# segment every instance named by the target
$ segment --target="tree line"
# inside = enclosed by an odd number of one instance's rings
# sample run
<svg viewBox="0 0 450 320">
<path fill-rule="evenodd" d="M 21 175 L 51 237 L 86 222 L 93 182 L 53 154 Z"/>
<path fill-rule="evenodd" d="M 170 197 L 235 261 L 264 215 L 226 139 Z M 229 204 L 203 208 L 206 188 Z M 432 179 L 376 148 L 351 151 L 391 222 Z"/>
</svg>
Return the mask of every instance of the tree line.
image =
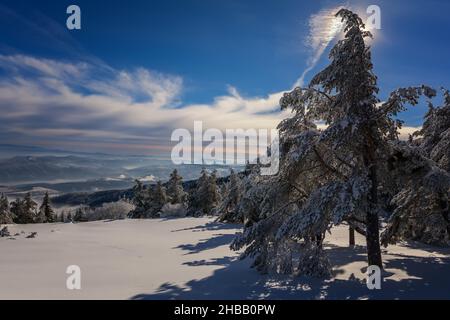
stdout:
<svg viewBox="0 0 450 320">
<path fill-rule="evenodd" d="M 160 181 L 153 185 L 144 186 L 141 181 L 137 180 L 133 190 L 133 197 L 132 202 L 136 208 L 129 213 L 129 218 L 156 218 L 161 216 L 164 211 L 174 209 L 182 212 L 182 215 L 196 216 L 209 215 L 214 215 L 221 200 L 221 189 L 217 183 L 217 171 L 208 172 L 206 169 L 202 169 L 200 176 L 196 181 L 195 187 L 187 193 L 183 186 L 183 179 L 176 169 L 170 174 L 168 182 L 164 184 Z"/>
<path fill-rule="evenodd" d="M 19 224 L 40 223 L 52 223 L 57 221 L 57 217 L 51 205 L 50 201 L 49 194 L 45 193 L 44 197 L 40 206 L 31 198 L 31 193 L 27 193 L 23 199 L 19 198 L 10 203 L 7 197 L 3 194 L 0 195 L 0 224 L 8 224 L 15 223 Z"/>
</svg>

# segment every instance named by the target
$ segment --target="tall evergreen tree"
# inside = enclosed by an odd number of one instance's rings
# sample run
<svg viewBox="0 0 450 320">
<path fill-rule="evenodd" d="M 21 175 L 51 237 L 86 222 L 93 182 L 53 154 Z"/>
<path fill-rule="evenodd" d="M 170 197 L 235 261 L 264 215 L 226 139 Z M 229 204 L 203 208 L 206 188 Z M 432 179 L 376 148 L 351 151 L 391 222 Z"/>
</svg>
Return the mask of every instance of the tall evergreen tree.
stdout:
<svg viewBox="0 0 450 320">
<path fill-rule="evenodd" d="M 23 200 L 19 198 L 18 198 L 10 203 L 10 210 L 14 217 L 14 222 L 19 224 L 23 223 L 23 210 L 24 212 Z"/>
<path fill-rule="evenodd" d="M 393 212 L 382 235 L 382 242 L 385 246 L 395 243 L 400 240 L 414 240 L 433 245 L 450 246 L 450 168 L 450 93 L 443 89 L 444 103 L 442 107 L 435 108 L 429 102 L 429 110 L 425 117 L 423 128 L 413 135 L 422 137 L 417 140 L 406 142 L 399 142 L 394 146 L 389 161 L 389 174 L 393 183 L 389 187 L 393 195 L 389 204 L 393 208 Z"/>
<path fill-rule="evenodd" d="M 183 204 L 186 202 L 187 198 L 187 193 L 184 191 L 182 178 L 178 173 L 178 172 L 175 168 L 174 171 L 170 174 L 170 178 L 167 184 L 167 195 L 170 200 L 171 205 L 172 204 Z"/>
<path fill-rule="evenodd" d="M 318 90 L 331 99 L 328 110 L 318 110 L 318 120 L 325 120 L 330 127 L 326 136 L 321 139 L 332 152 L 339 154 L 344 150 L 348 150 L 347 159 L 349 154 L 352 156 L 350 168 L 352 178 L 362 179 L 367 188 L 364 196 L 367 200 L 366 217 L 366 237 L 368 260 L 369 265 L 376 265 L 382 268 L 382 260 L 379 240 L 377 159 L 380 151 L 384 151 L 386 142 L 383 136 L 383 127 L 390 122 L 386 115 L 377 115 L 376 105 L 379 101 L 376 97 L 378 90 L 372 64 L 370 49 L 365 43 L 365 37 L 371 37 L 370 32 L 364 31 L 364 23 L 357 15 L 344 9 L 339 11 L 337 15 L 345 22 L 344 30 L 345 34 L 344 39 L 339 41 L 331 51 L 330 56 L 331 64 L 311 80 L 310 88 L 319 88 Z M 332 163 L 328 163 L 331 172 L 337 175 L 339 180 L 349 180 L 343 172 L 334 171 Z M 320 161 L 326 161 L 316 148 L 316 154 Z M 335 92 L 334 96 L 329 96 Z"/>
<path fill-rule="evenodd" d="M 146 213 L 149 209 L 149 200 L 151 193 L 151 188 L 145 189 L 141 181 L 135 179 L 135 185 L 133 188 L 133 195 L 132 202 L 135 207 L 135 209 L 129 213 L 129 217 L 135 219 L 145 218 Z"/>
<path fill-rule="evenodd" d="M 211 212 L 213 211 L 211 210 L 216 208 L 221 199 L 221 195 L 219 191 L 219 189 L 217 185 L 217 170 L 214 169 L 211 174 L 209 178 L 208 193 L 210 198 L 211 204 L 211 208 L 210 212 Z"/>
<path fill-rule="evenodd" d="M 153 218 L 158 217 L 159 213 L 161 209 L 165 204 L 169 202 L 169 198 L 167 195 L 166 189 L 160 180 L 156 185 L 144 187 L 140 181 L 136 180 L 136 184 L 133 190 L 134 192 L 134 196 L 132 202 L 135 206 L 135 209 L 129 213 L 129 217 L 136 219 L 149 218 Z"/>
<path fill-rule="evenodd" d="M 42 222 L 51 223 L 55 222 L 55 216 L 54 211 L 51 206 L 50 198 L 49 197 L 48 192 L 46 192 L 44 196 L 43 201 L 39 209 L 39 212 L 38 216 L 42 216 L 43 220 Z"/>
<path fill-rule="evenodd" d="M 37 207 L 37 203 L 33 201 L 30 193 L 27 193 L 24 199 L 17 199 L 11 203 L 11 211 L 15 217 L 15 222 L 19 224 L 28 224 L 35 223 L 37 217 L 37 213 L 36 209 Z"/>
<path fill-rule="evenodd" d="M 28 218 L 30 222 L 28 223 L 32 223 L 35 222 L 37 214 L 37 205 L 38 205 L 32 198 L 31 193 L 27 193 L 24 199 L 25 213 Z"/>
<path fill-rule="evenodd" d="M 13 216 L 10 210 L 9 202 L 7 197 L 2 193 L 0 196 L 0 225 L 3 224 L 9 224 L 13 223 Z"/>
<path fill-rule="evenodd" d="M 307 88 L 296 88 L 291 92 L 284 95 L 280 102 L 282 109 L 292 109 L 294 115 L 280 123 L 280 170 L 277 176 L 263 177 L 252 175 L 254 187 L 247 190 L 243 197 L 243 209 L 246 222 L 243 234 L 236 238 L 232 245 L 235 250 L 246 247 L 244 256 L 255 256 L 255 267 L 262 271 L 291 272 L 295 269 L 298 273 L 323 276 L 331 273 L 322 245 L 327 230 L 345 221 L 366 236 L 368 264 L 382 267 L 382 261 L 379 237 L 379 214 L 384 204 L 377 191 L 390 180 L 386 164 L 398 141 L 398 130 L 403 124 L 395 118 L 399 112 L 405 109 L 406 104 L 417 105 L 420 96 L 434 97 L 435 91 L 425 86 L 399 89 L 393 92 L 385 103 L 380 104 L 376 95 L 378 90 L 371 60 L 370 49 L 364 40 L 372 35 L 365 30 L 362 20 L 350 10 L 342 9 L 336 14 L 343 22 L 344 38 L 336 43 L 330 53 L 331 64 L 314 77 Z M 317 123 L 326 124 L 324 129 L 317 128 Z M 298 260 L 296 268 L 291 264 Z"/>
<path fill-rule="evenodd" d="M 450 92 L 447 90 L 442 88 L 444 104 L 440 107 L 435 108 L 430 102 L 429 110 L 425 116 L 425 120 L 422 129 L 414 134 L 414 135 L 423 137 L 420 146 L 429 158 L 436 162 L 437 165 L 444 170 L 450 173 Z"/>
<path fill-rule="evenodd" d="M 201 172 L 201 175 L 197 181 L 196 187 L 191 196 L 189 207 L 189 213 L 195 216 L 213 214 L 213 210 L 215 209 L 218 204 L 220 197 L 219 192 L 218 192 L 216 172 L 214 170 L 210 175 L 204 167 Z"/>
<path fill-rule="evenodd" d="M 314 77 L 306 90 L 295 90 L 283 98 L 282 107 L 305 108 L 307 121 L 323 121 L 329 126 L 318 137 L 318 139 L 311 149 L 320 164 L 325 167 L 334 178 L 328 182 L 328 186 L 335 188 L 337 183 L 343 187 L 336 196 L 342 197 L 348 187 L 352 188 L 348 199 L 357 203 L 357 209 L 365 212 L 364 216 L 368 261 L 369 265 L 376 265 L 382 268 L 382 262 L 379 238 L 379 214 L 382 205 L 377 193 L 382 181 L 381 172 L 391 148 L 391 141 L 398 140 L 398 130 L 403 123 L 395 119 L 396 114 L 405 109 L 404 104 L 416 105 L 421 94 L 430 97 L 435 95 L 435 91 L 425 86 L 396 90 L 390 95 L 389 100 L 378 107 L 379 99 L 375 96 L 378 92 L 377 79 L 373 72 L 370 49 L 365 43 L 365 38 L 371 37 L 370 32 L 364 30 L 364 24 L 358 16 L 349 10 L 343 9 L 336 14 L 344 23 L 344 38 L 333 47 L 330 54 L 331 64 Z M 345 212 L 336 211 L 340 216 L 337 221 L 344 218 Z M 287 226 L 285 230 L 295 231 L 296 227 Z M 299 105 L 293 99 L 298 99 Z M 359 217 L 361 212 L 355 212 Z"/>
<path fill-rule="evenodd" d="M 169 199 L 166 192 L 166 188 L 163 185 L 161 181 L 158 181 L 156 185 L 152 191 L 150 199 L 150 207 L 148 212 L 147 217 L 152 218 L 157 217 L 163 206 L 167 203 Z"/>
<path fill-rule="evenodd" d="M 226 184 L 224 194 L 219 205 L 217 210 L 220 215 L 218 221 L 226 221 L 234 223 L 239 222 L 243 222 L 243 217 L 239 213 L 239 204 L 242 196 L 243 190 L 241 180 L 232 168 L 230 171 L 229 182 Z"/>
</svg>

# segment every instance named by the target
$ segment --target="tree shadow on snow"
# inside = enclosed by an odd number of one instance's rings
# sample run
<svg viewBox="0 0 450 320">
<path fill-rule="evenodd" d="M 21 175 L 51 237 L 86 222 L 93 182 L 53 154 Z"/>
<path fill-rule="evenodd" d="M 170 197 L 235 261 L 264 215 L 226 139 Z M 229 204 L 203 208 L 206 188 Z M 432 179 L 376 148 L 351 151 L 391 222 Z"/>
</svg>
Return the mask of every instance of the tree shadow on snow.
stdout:
<svg viewBox="0 0 450 320">
<path fill-rule="evenodd" d="M 448 247 L 444 247 L 428 245 L 417 241 L 403 241 L 398 243 L 400 246 L 409 248 L 410 249 L 416 249 L 420 250 L 425 251 L 431 254 L 442 254 L 446 255 L 450 257 L 450 248 Z"/>
<path fill-rule="evenodd" d="M 229 245 L 235 237 L 235 234 L 216 234 L 211 238 L 203 239 L 196 244 L 183 244 L 178 246 L 172 249 L 181 249 L 189 252 L 185 254 L 195 254 L 205 250 L 216 248 L 225 245 Z"/>
<path fill-rule="evenodd" d="M 227 234 L 221 233 L 217 233 L 212 235 L 205 239 L 200 240 L 197 244 L 183 244 L 173 248 L 174 249 L 179 249 L 187 251 L 186 255 L 191 254 L 195 254 L 205 250 L 213 249 L 224 245 L 228 245 L 232 242 L 235 237 L 235 233 Z M 225 230 L 231 230 L 240 228 L 242 226 L 235 224 L 228 224 L 215 221 L 193 227 L 174 230 L 172 232 L 190 231 L 193 232 L 218 231 Z"/>
<path fill-rule="evenodd" d="M 192 227 L 174 230 L 170 232 L 192 231 L 192 232 L 213 231 L 224 230 L 241 229 L 243 225 L 237 224 L 231 224 L 214 221 L 204 224 Z"/>
<path fill-rule="evenodd" d="M 221 266 L 211 276 L 201 279 L 190 280 L 182 286 L 166 282 L 160 285 L 156 292 L 139 294 L 130 298 L 135 300 L 206 299 L 331 299 L 337 300 L 356 299 L 450 299 L 450 274 L 449 269 L 450 257 L 440 258 L 434 256 L 420 257 L 389 253 L 390 259 L 386 259 L 381 290 L 369 290 L 365 282 L 357 278 L 351 273 L 347 280 L 331 279 L 319 279 L 302 276 L 296 277 L 277 275 L 261 275 L 256 270 L 250 269 L 251 259 L 240 260 L 235 257 L 224 257 L 208 260 L 195 260 L 183 264 L 191 267 L 206 266 Z M 366 256 L 365 247 L 357 246 L 353 248 L 327 245 L 327 250 L 335 275 L 344 273 L 350 263 L 361 262 L 362 267 L 366 265 Z M 194 253 L 220 245 L 231 243 L 233 235 L 220 235 L 218 237 L 202 241 L 195 245 L 185 245 L 176 247 Z M 400 280 L 393 277 L 392 269 L 400 269 L 406 279 Z M 366 266 L 359 270 L 364 273 Z"/>
<path fill-rule="evenodd" d="M 235 258 L 236 257 L 220 257 L 222 258 L 217 258 L 209 260 L 197 260 L 183 263 L 183 265 L 192 266 L 192 267 L 199 266 L 226 266 L 230 264 Z"/>
</svg>

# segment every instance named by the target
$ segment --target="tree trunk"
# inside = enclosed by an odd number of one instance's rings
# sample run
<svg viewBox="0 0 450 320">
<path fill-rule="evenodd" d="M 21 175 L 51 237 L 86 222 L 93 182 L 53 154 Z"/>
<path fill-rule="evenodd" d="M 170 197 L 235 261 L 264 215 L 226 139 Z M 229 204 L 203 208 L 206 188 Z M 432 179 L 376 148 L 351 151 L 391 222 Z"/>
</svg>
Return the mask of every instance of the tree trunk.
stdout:
<svg viewBox="0 0 450 320">
<path fill-rule="evenodd" d="M 378 201 L 377 192 L 377 172 L 376 167 L 373 163 L 370 167 L 369 177 L 372 183 L 370 193 L 370 202 L 371 204 L 367 214 L 367 218 L 366 237 L 367 248 L 368 262 L 369 266 L 374 265 L 378 265 L 382 270 L 382 261 L 380 244 L 379 237 L 379 225 L 377 205 Z"/>
<path fill-rule="evenodd" d="M 367 248 L 368 262 L 369 266 L 376 265 L 382 268 L 382 261 L 380 245 L 379 238 L 379 227 L 378 214 L 375 212 L 370 212 L 367 217 L 367 234 L 366 238 Z"/>
<path fill-rule="evenodd" d="M 355 246 L 355 229 L 351 226 L 349 226 L 349 246 Z"/>
</svg>

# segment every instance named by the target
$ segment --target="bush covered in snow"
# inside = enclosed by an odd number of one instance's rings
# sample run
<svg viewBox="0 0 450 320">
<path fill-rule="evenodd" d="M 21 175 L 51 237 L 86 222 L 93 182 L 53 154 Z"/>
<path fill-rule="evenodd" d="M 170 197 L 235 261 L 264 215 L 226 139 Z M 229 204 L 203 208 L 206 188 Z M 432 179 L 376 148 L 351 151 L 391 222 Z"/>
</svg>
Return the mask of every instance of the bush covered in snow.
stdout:
<svg viewBox="0 0 450 320">
<path fill-rule="evenodd" d="M 134 205 L 127 201 L 121 200 L 120 201 L 111 203 L 104 203 L 101 207 L 88 209 L 84 213 L 86 220 L 90 221 L 105 220 L 113 220 L 124 219 L 128 216 L 129 212 L 134 209 Z"/>
</svg>

